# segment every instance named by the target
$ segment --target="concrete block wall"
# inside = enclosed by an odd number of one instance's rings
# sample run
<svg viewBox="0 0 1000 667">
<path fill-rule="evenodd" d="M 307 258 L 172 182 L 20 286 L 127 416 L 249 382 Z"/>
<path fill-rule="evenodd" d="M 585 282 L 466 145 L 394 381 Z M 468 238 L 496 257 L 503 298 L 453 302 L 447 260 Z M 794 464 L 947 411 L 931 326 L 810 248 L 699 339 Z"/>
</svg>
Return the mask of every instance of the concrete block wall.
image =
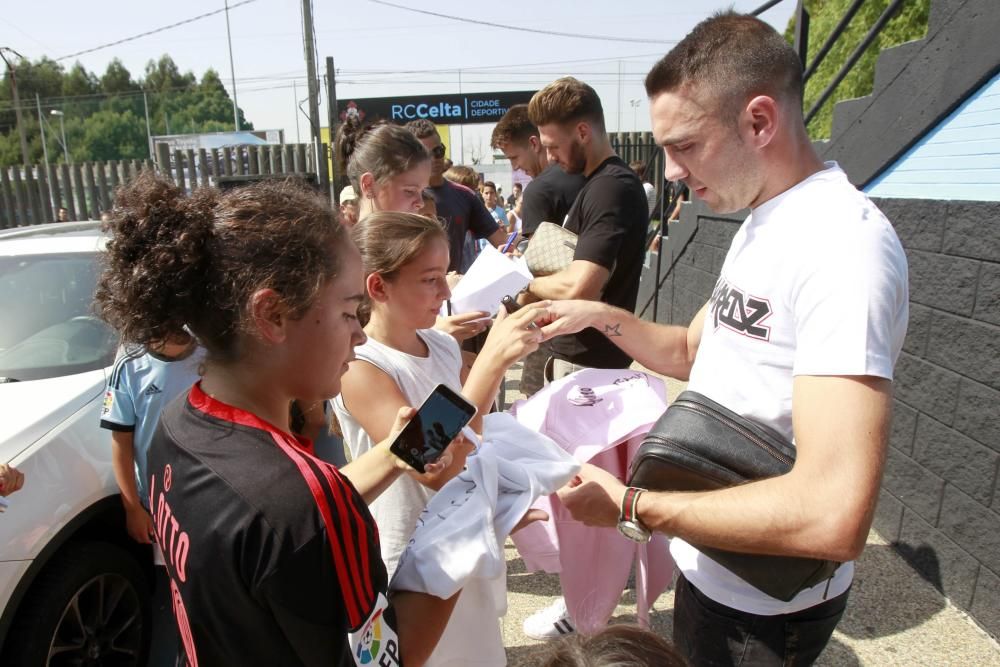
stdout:
<svg viewBox="0 0 1000 667">
<path fill-rule="evenodd" d="M 911 298 L 909 328 L 894 380 L 894 416 L 882 490 L 874 524 L 877 531 L 893 544 L 914 569 L 996 637 L 1000 637 L 1000 202 L 954 202 L 885 198 L 876 202 L 894 225 L 908 255 Z M 686 205 L 680 221 L 672 225 L 661 255 L 648 256 L 637 311 L 650 320 L 656 302 L 656 321 L 686 325 L 710 296 L 730 242 L 744 216 L 718 216 L 699 203 Z M 660 261 L 660 289 L 654 285 L 656 262 Z"/>
<path fill-rule="evenodd" d="M 975 202 L 884 199 L 876 201 L 893 223 L 907 253 L 910 279 L 911 315 L 906 341 L 896 368 L 894 419 L 882 492 L 874 527 L 895 545 L 912 566 L 992 634 L 1000 637 L 1000 202 Z"/>
</svg>

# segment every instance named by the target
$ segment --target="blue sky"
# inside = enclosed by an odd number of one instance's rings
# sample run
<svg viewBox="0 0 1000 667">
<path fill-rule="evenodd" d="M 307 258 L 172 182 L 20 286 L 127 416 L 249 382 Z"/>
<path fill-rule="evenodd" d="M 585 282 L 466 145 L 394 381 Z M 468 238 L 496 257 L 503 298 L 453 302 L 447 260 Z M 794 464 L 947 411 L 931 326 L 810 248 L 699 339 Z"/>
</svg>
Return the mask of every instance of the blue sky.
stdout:
<svg viewBox="0 0 1000 667">
<path fill-rule="evenodd" d="M 641 82 L 649 67 L 694 25 L 715 10 L 733 6 L 739 11 L 751 11 L 765 0 L 635 0 L 620 2 L 584 0 L 508 1 L 501 3 L 475 3 L 438 0 L 393 3 L 478 22 L 470 23 L 408 11 L 365 0 L 314 1 L 314 16 L 321 75 L 326 55 L 335 57 L 340 98 L 461 92 L 474 92 L 538 89 L 557 77 L 571 74 L 593 85 L 601 96 L 610 130 L 649 129 L 648 108 Z M 258 0 L 230 10 L 237 93 L 240 106 L 258 129 L 285 129 L 287 140 L 296 140 L 296 101 L 305 98 L 305 68 L 302 41 L 300 0 Z M 0 16 L 0 46 L 9 46 L 33 60 L 43 55 L 57 58 L 187 19 L 223 6 L 223 0 L 175 0 L 164 2 L 114 0 L 9 2 Z M 231 89 L 225 18 L 220 14 L 130 42 L 62 61 L 68 68 L 77 59 L 90 70 L 102 74 L 111 58 L 120 58 L 134 75 L 141 74 L 147 61 L 168 52 L 182 70 L 200 74 L 212 66 Z M 463 132 L 465 154 L 487 148 L 490 125 L 466 126 Z M 794 9 L 795 0 L 785 0 L 761 16 L 782 31 Z M 503 28 L 494 24 L 600 36 L 603 40 L 527 33 Z M 300 115 L 299 131 L 304 138 L 308 127 Z"/>
</svg>

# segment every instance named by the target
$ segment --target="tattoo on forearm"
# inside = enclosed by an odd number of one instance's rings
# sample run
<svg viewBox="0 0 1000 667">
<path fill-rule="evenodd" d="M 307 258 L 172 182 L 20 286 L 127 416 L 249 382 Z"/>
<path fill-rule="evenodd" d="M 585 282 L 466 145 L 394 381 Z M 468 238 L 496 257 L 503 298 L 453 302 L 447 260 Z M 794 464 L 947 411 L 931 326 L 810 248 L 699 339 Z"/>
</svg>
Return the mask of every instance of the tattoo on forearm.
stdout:
<svg viewBox="0 0 1000 667">
<path fill-rule="evenodd" d="M 604 325 L 603 333 L 608 337 L 619 337 L 623 335 L 620 330 L 621 324 L 608 324 Z"/>
</svg>

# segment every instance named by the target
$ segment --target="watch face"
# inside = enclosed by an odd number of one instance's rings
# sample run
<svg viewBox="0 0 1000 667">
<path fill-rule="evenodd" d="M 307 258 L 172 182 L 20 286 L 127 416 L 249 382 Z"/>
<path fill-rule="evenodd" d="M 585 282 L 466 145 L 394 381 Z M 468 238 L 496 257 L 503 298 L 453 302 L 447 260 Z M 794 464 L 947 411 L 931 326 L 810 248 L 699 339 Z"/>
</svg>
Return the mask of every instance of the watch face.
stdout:
<svg viewBox="0 0 1000 667">
<path fill-rule="evenodd" d="M 625 537 L 636 542 L 644 543 L 649 541 L 651 537 L 651 533 L 646 529 L 634 521 L 622 520 L 617 525 L 618 531 Z"/>
</svg>

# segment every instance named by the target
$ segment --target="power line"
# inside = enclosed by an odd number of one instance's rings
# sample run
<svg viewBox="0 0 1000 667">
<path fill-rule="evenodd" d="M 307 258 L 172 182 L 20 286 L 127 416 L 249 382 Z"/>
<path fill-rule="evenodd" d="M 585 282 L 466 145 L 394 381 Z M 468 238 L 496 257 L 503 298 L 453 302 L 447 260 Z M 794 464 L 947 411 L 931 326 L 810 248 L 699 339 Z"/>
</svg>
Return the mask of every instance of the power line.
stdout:
<svg viewBox="0 0 1000 667">
<path fill-rule="evenodd" d="M 482 70 L 489 70 L 567 64 L 598 62 L 614 62 L 620 60 L 627 60 L 639 58 L 659 58 L 663 56 L 663 52 L 654 53 L 579 59 L 537 62 L 531 63 L 518 63 L 499 65 L 492 65 L 476 67 L 463 67 L 462 72 L 470 72 Z M 447 68 L 412 70 L 364 69 L 342 69 L 338 68 L 338 72 L 353 74 L 363 73 L 370 74 L 390 73 L 395 74 L 426 73 L 455 73 L 457 68 Z"/>
<path fill-rule="evenodd" d="M 200 20 L 227 11 L 226 7 L 219 9 L 164 26 L 126 38 L 104 44 L 88 49 L 63 56 L 55 59 L 56 62 L 68 59 L 132 41 Z M 244 0 L 228 7 L 228 11 L 236 8 L 257 1 L 255 0 Z"/>
<path fill-rule="evenodd" d="M 556 31 L 524 27 L 505 24 L 491 23 L 488 27 L 555 36 L 606 41 L 671 45 L 676 44 L 677 40 L 669 41 L 585 34 Z M 461 22 L 474 24 L 483 27 L 484 25 L 482 19 L 473 19 L 424 10 L 397 4 L 383 0 L 369 0 L 369 2 L 412 12 Z"/>
<path fill-rule="evenodd" d="M 513 63 L 462 68 L 463 73 L 492 72 L 517 76 L 529 76 L 533 74 L 552 74 L 556 76 L 566 75 L 565 71 L 553 71 L 533 70 L 522 72 L 515 71 L 519 68 L 541 67 L 555 65 L 615 62 L 621 60 L 630 60 L 646 58 L 658 58 L 662 56 L 662 52 L 605 57 L 533 62 L 529 63 Z M 400 69 L 378 68 L 364 69 L 338 68 L 336 73 L 352 76 L 362 75 L 375 76 L 409 75 L 414 74 L 443 75 L 455 75 L 457 68 Z M 304 82 L 307 77 L 303 70 L 287 70 L 270 74 L 255 76 L 237 77 L 236 82 L 247 82 L 297 79 Z M 32 72 L 26 75 L 20 75 L 22 80 L 42 80 L 38 74 Z M 581 75 L 600 74 L 605 72 L 586 72 L 580 71 Z M 67 99 L 83 96 L 66 96 Z M 87 96 L 100 96 L 104 94 L 92 94 Z M 199 85 L 196 80 L 192 85 Z"/>
</svg>

